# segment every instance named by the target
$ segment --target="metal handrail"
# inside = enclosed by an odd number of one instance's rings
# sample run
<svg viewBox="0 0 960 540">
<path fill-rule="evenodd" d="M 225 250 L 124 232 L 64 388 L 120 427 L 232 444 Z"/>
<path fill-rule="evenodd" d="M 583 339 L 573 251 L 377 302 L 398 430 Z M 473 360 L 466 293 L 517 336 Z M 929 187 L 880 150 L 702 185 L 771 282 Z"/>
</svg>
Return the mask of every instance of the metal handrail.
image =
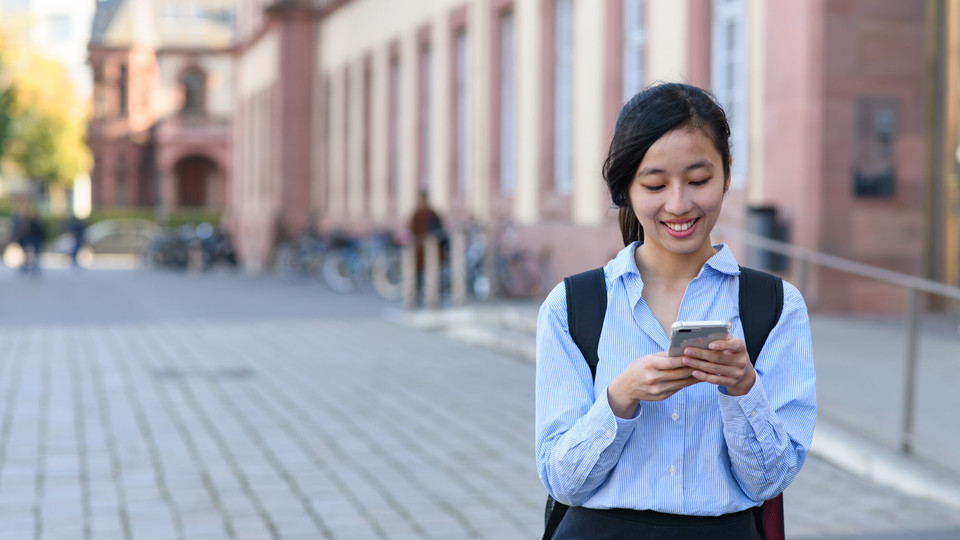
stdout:
<svg viewBox="0 0 960 540">
<path fill-rule="evenodd" d="M 739 239 L 746 244 L 791 257 L 801 261 L 868 278 L 960 301 L 960 287 L 954 287 L 930 280 L 865 264 L 835 256 L 802 248 L 735 228 L 718 225 L 714 228 L 719 234 Z"/>
<path fill-rule="evenodd" d="M 960 301 L 960 287 L 955 287 L 914 276 L 880 268 L 835 256 L 802 248 L 735 228 L 717 225 L 715 229 L 719 235 L 738 239 L 747 245 L 791 257 L 800 263 L 797 286 L 801 293 L 805 292 L 809 264 L 815 265 L 903 287 L 906 292 L 904 371 L 903 405 L 900 436 L 900 450 L 907 455 L 913 451 L 917 361 L 918 337 L 917 327 L 921 311 L 921 293 L 930 294 Z"/>
</svg>

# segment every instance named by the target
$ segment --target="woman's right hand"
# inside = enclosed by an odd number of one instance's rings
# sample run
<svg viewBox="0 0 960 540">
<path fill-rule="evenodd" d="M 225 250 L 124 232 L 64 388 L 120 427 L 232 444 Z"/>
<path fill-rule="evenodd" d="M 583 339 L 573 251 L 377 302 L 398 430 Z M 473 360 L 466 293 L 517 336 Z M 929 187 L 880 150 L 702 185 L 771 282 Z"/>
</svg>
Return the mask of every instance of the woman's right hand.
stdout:
<svg viewBox="0 0 960 540">
<path fill-rule="evenodd" d="M 607 389 L 608 401 L 615 415 L 621 418 L 628 419 L 634 416 L 640 401 L 662 401 L 685 387 L 701 382 L 692 376 L 694 370 L 684 365 L 681 356 L 671 357 L 665 352 L 660 352 L 633 361 L 611 382 Z"/>
</svg>

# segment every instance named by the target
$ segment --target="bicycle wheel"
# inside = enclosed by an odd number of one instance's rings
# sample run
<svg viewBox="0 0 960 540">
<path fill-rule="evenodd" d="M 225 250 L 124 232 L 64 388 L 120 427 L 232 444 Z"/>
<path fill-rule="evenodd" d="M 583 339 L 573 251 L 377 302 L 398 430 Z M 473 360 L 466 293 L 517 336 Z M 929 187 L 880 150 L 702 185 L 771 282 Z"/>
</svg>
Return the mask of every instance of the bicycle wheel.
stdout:
<svg viewBox="0 0 960 540">
<path fill-rule="evenodd" d="M 377 256 L 373 263 L 371 271 L 371 278 L 375 290 L 382 298 L 390 300 L 398 300 L 402 295 L 402 258 L 400 250 L 393 250 L 381 251 Z"/>
<path fill-rule="evenodd" d="M 355 276 L 355 265 L 353 261 L 357 258 L 352 254 L 343 249 L 338 249 L 327 254 L 323 261 L 322 270 L 323 279 L 327 285 L 335 292 L 344 293 L 354 292 L 359 288 Z"/>
</svg>

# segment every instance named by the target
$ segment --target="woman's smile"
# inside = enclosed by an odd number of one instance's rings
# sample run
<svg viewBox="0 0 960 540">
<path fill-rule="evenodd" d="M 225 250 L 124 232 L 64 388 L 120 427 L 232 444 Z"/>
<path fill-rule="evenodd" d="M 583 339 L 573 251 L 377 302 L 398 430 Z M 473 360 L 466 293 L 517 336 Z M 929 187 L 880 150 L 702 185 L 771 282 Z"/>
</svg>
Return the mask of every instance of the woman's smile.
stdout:
<svg viewBox="0 0 960 540">
<path fill-rule="evenodd" d="M 662 221 L 670 235 L 675 238 L 685 238 L 695 233 L 699 218 L 683 220 L 672 220 Z"/>
</svg>

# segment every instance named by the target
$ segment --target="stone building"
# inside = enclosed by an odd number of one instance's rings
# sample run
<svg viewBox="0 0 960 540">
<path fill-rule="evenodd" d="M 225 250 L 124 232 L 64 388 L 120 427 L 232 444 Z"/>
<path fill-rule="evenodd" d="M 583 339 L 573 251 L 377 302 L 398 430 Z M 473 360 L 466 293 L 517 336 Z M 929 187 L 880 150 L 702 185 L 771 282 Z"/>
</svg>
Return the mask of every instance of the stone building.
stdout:
<svg viewBox="0 0 960 540">
<path fill-rule="evenodd" d="M 764 229 L 801 247 L 915 275 L 929 275 L 956 285 L 956 231 L 932 235 L 946 223 L 955 229 L 955 211 L 931 212 L 937 180 L 930 156 L 954 155 L 949 144 L 932 149 L 933 76 L 928 60 L 938 11 L 948 1 L 854 0 L 407 0 L 238 0 L 232 178 L 230 217 L 246 261 L 254 270 L 268 266 L 272 243 L 312 225 L 360 229 L 403 226 L 419 189 L 427 189 L 435 206 L 452 222 L 513 223 L 529 249 L 549 248 L 557 277 L 603 263 L 621 244 L 600 173 L 618 107 L 636 91 L 656 81 L 681 80 L 712 89 L 729 114 L 733 135 L 733 179 L 721 223 L 731 228 Z M 889 312 L 901 309 L 903 291 L 815 268 L 808 274 L 807 300 L 815 309 L 833 311 Z"/>
<path fill-rule="evenodd" d="M 233 3 L 229 0 L 100 0 L 97 5 L 88 51 L 93 75 L 93 110 L 88 132 L 89 144 L 95 158 L 91 179 L 94 208 L 153 207 L 162 213 L 185 207 L 223 210 L 226 205 L 232 164 L 230 153 L 233 68 L 231 50 L 234 39 Z"/>
</svg>

